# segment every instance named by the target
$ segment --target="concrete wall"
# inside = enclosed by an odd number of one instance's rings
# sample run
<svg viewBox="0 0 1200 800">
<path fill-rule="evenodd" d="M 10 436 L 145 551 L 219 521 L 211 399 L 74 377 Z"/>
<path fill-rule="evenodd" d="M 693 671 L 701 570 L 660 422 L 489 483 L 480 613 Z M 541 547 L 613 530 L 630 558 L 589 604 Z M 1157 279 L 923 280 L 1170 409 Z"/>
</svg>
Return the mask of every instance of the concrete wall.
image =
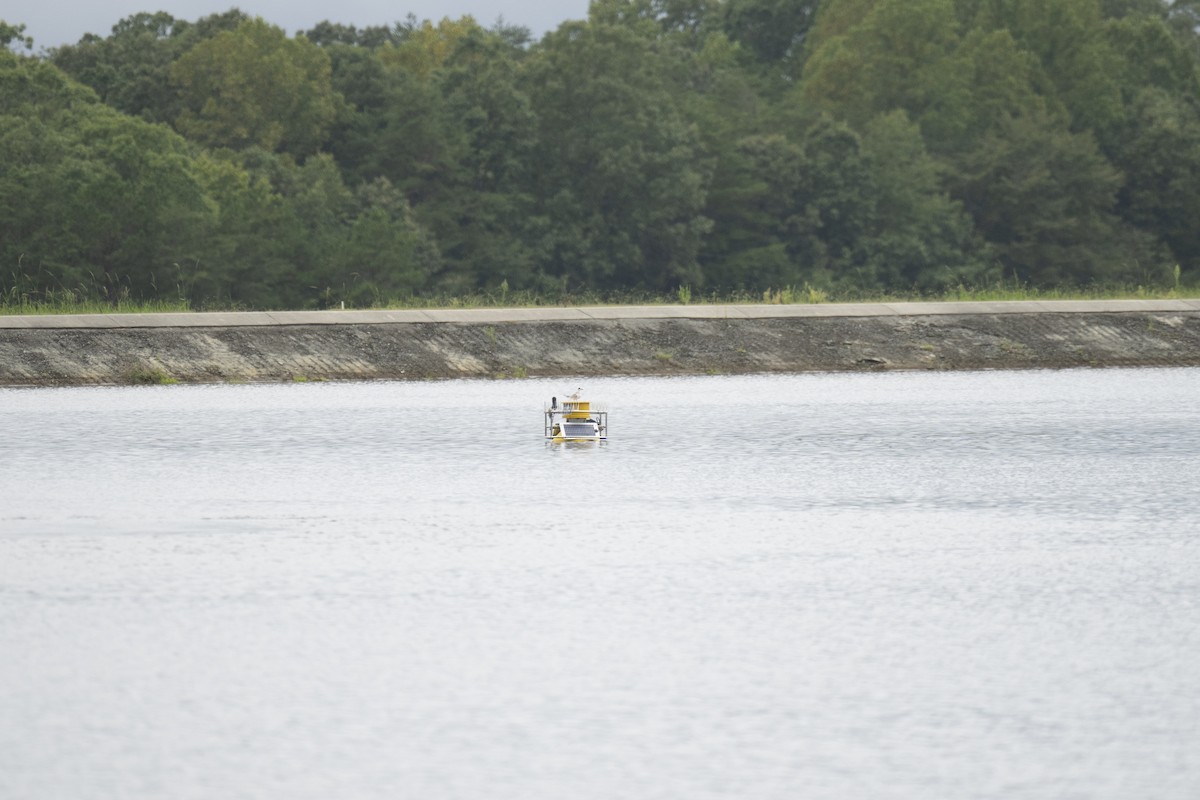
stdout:
<svg viewBox="0 0 1200 800">
<path fill-rule="evenodd" d="M 0 317 L 0 385 L 74 385 L 124 383 L 167 378 L 187 382 L 317 379 L 414 379 L 583 375 L 700 374 L 850 370 L 975 369 L 1139 365 L 1200 365 L 1200 301 L 1037 302 L 768 306 L 683 306 L 417 311 L 284 312 Z"/>
</svg>

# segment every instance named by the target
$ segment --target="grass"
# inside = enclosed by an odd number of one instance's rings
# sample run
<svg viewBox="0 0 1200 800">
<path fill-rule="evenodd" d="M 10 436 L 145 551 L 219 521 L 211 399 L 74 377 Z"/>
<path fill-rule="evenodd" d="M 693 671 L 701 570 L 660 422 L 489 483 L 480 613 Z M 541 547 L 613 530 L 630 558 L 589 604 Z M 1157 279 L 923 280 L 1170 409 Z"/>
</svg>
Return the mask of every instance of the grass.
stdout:
<svg viewBox="0 0 1200 800">
<path fill-rule="evenodd" d="M 80 300 L 55 298 L 45 299 L 33 299 L 25 297 L 13 301 L 0 297 L 0 315 L 102 314 L 123 313 L 169 313 L 186 312 L 191 310 L 187 302 L 180 300 L 154 300 L 144 301 L 122 300 L 115 304 L 106 301 L 84 299 Z"/>
<path fill-rule="evenodd" d="M 179 382 L 168 373 L 160 368 L 146 365 L 135 365 L 126 370 L 122 376 L 126 383 L 134 385 L 172 385 Z"/>
<path fill-rule="evenodd" d="M 826 290 L 806 284 L 799 287 L 786 287 L 759 292 L 739 291 L 713 292 L 704 295 L 689 287 L 682 287 L 671 293 L 655 293 L 635 290 L 619 292 L 585 292 L 569 294 L 541 294 L 523 291 L 487 292 L 468 295 L 427 295 L 393 299 L 374 307 L 382 309 L 487 308 L 577 306 L 764 304 L 779 305 L 851 302 L 968 302 L 1054 300 L 1158 299 L 1200 299 L 1200 285 L 1163 287 L 1118 285 L 1044 289 L 1008 283 L 977 287 L 957 286 L 938 292 L 862 292 L 843 290 Z"/>
<path fill-rule="evenodd" d="M 391 299 L 368 306 L 380 310 L 510 308 L 596 306 L 752 304 L 790 305 L 848 302 L 962 302 L 1052 300 L 1159 299 L 1200 299 L 1200 286 L 1158 286 L 1124 285 L 1041 289 L 1007 282 L 977 287 L 957 286 L 938 292 L 861 292 L 850 290 L 828 290 L 808 285 L 768 289 L 762 292 L 736 291 L 702 293 L 684 285 L 669 293 L 630 290 L 613 292 L 543 293 L 509 289 L 503 285 L 497 291 L 458 295 L 432 293 Z M 115 303 L 99 299 L 85 299 L 74 293 L 50 293 L 39 297 L 0 293 L 0 315 L 148 313 L 172 313 L 192 310 L 187 302 L 181 299 L 143 300 L 122 299 Z M 496 330 L 490 327 L 485 332 L 488 342 L 495 346 Z M 211 310 L 230 310 L 219 306 L 205 307 Z"/>
<path fill-rule="evenodd" d="M 102 314 L 123 313 L 173 313 L 190 311 L 191 307 L 187 300 L 177 295 L 172 298 L 132 299 L 125 290 L 115 295 L 109 295 L 103 290 L 82 286 L 77 289 L 54 289 L 28 290 L 19 287 L 33 285 L 30 277 L 14 273 L 3 277 L 14 282 L 5 288 L 4 281 L 0 281 L 0 315 Z"/>
<path fill-rule="evenodd" d="M 495 293 L 486 292 L 463 295 L 432 294 L 391 299 L 373 306 L 374 308 L 392 310 L 557 307 L 650 305 L 696 305 L 764 303 L 770 304 L 817 303 L 830 301 L 829 292 L 806 285 L 796 288 L 770 289 L 762 292 L 734 291 L 701 294 L 686 285 L 666 294 L 642 290 L 631 290 L 604 292 L 588 291 L 573 293 L 540 293 L 529 291 L 506 291 Z"/>
<path fill-rule="evenodd" d="M 958 287 L 928 298 L 896 298 L 892 299 L 960 301 L 1059 300 L 1170 299 L 1200 299 L 1200 286 L 1188 287 L 1105 286 L 1041 289 L 1030 287 L 1008 287 L 1001 285 L 992 287 L 972 288 Z"/>
</svg>

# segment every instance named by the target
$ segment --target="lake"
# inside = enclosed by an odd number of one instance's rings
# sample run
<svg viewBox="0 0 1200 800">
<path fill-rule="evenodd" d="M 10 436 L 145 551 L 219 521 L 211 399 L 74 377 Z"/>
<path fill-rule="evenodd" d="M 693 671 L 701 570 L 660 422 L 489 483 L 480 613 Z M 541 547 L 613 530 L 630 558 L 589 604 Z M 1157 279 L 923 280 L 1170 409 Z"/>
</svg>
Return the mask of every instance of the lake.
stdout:
<svg viewBox="0 0 1200 800">
<path fill-rule="evenodd" d="M 1200 369 L 1122 370 L 38 389 L 0 389 L 0 798 L 739 798 L 1194 798 L 1200 795 L 1200 536 L 1195 501 L 1200 464 Z M 609 442 L 567 447 L 542 441 L 542 406 L 578 387 L 611 410 Z"/>
</svg>

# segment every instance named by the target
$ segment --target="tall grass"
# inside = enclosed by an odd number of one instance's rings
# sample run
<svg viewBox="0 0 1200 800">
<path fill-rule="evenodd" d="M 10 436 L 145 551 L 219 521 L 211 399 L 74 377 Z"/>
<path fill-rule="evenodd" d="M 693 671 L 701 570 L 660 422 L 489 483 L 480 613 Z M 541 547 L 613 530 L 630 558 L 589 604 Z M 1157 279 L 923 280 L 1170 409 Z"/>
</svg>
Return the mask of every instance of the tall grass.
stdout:
<svg viewBox="0 0 1200 800">
<path fill-rule="evenodd" d="M 22 290 L 14 286 L 6 290 L 0 290 L 0 315 L 92 314 L 173 312 L 188 311 L 190 306 L 184 298 L 158 298 L 150 300 L 135 300 L 123 295 L 110 300 L 100 292 L 70 289 L 35 291 Z"/>
<path fill-rule="evenodd" d="M 881 292 L 818 288 L 807 284 L 756 291 L 743 290 L 704 292 L 683 286 L 668 294 L 641 290 L 585 291 L 569 293 L 510 290 L 505 284 L 495 291 L 466 294 L 429 293 L 381 300 L 364 307 L 376 309 L 455 309 L 575 306 L 747 304 L 772 304 L 781 305 L 850 302 L 895 302 L 1144 299 L 1200 299 L 1200 286 L 1184 286 L 1177 283 L 1173 286 L 1116 285 L 1045 289 L 1004 283 L 975 287 L 957 286 L 938 292 L 901 291 Z M 69 291 L 32 294 L 11 291 L 0 294 L 0 315 L 145 313 L 193 311 L 186 300 L 178 298 L 139 300 L 124 298 L 113 301 Z M 205 310 L 249 310 L 243 305 L 226 303 L 205 304 Z M 273 305 L 272 310 L 288 310 Z"/>
<path fill-rule="evenodd" d="M 124 313 L 152 313 L 185 312 L 191 309 L 186 301 L 172 300 L 122 300 L 115 303 L 94 299 L 67 300 L 63 299 L 33 299 L 15 302 L 0 300 L 0 315 L 99 314 Z"/>
<path fill-rule="evenodd" d="M 1200 286 L 1182 286 L 1177 284 L 1170 287 L 1134 285 L 1110 285 L 1100 286 L 1043 288 L 997 284 L 992 286 L 972 287 L 958 286 L 930 295 L 896 293 L 879 299 L 886 301 L 922 300 L 927 301 L 1008 301 L 1154 299 L 1200 299 Z"/>
<path fill-rule="evenodd" d="M 444 295 L 434 294 L 390 299 L 371 306 L 380 309 L 489 308 L 522 307 L 633 305 L 762 304 L 783 305 L 852 302 L 940 302 L 1135 299 L 1200 299 L 1200 286 L 1179 286 L 1165 287 L 1116 285 L 1041 289 L 1036 287 L 999 284 L 978 287 L 956 286 L 939 292 L 899 291 L 884 292 L 837 289 L 827 290 L 805 284 L 798 287 L 784 287 L 758 291 L 738 290 L 703 293 L 688 287 L 669 293 L 657 293 L 635 290 L 608 292 L 583 292 L 568 294 L 551 294 L 522 291 L 484 292 L 465 295 Z"/>
</svg>

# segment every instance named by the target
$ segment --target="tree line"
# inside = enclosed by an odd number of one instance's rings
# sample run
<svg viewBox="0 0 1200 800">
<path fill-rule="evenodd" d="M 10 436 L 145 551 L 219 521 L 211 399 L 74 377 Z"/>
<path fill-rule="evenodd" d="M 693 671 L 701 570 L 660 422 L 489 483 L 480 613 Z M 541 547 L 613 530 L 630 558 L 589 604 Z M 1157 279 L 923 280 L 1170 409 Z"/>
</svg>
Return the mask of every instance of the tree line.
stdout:
<svg viewBox="0 0 1200 800">
<path fill-rule="evenodd" d="M 195 306 L 294 307 L 372 304 L 407 295 L 525 290 L 550 295 L 592 292 L 750 291 L 804 285 L 848 293 L 933 291 L 1005 280 L 1036 287 L 1196 282 L 1200 262 L 1200 0 L 593 0 L 586 20 L 570 21 L 535 41 L 524 27 L 479 25 L 469 17 L 361 28 L 325 21 L 295 36 L 235 9 L 188 22 L 159 11 L 122 19 L 105 35 L 35 54 L 21 24 L 0 22 L 0 289 L 5 297 L 63 292 L 107 297 L 184 298 Z"/>
</svg>

